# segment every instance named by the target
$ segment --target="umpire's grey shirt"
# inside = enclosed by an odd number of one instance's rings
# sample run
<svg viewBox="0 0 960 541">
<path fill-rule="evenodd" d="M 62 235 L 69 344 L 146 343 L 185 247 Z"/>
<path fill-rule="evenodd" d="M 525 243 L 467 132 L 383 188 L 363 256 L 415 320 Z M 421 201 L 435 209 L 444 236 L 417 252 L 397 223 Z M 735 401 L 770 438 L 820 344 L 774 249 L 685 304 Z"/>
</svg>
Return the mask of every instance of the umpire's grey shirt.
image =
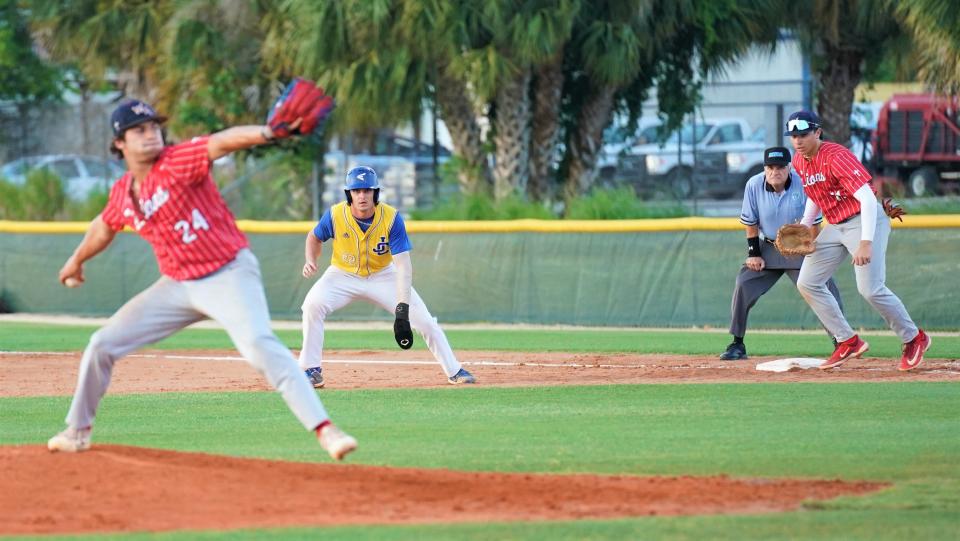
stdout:
<svg viewBox="0 0 960 541">
<path fill-rule="evenodd" d="M 783 225 L 790 223 L 797 223 L 801 220 L 807 199 L 800 178 L 792 167 L 783 191 L 779 194 L 766 182 L 764 173 L 759 173 L 748 180 L 745 187 L 740 220 L 746 226 L 758 226 L 761 238 L 766 240 L 761 242 L 761 255 L 765 263 L 765 268 L 776 269 L 799 269 L 804 257 L 795 257 L 787 258 L 781 255 L 771 242 L 776 239 L 778 229 Z M 817 216 L 816 225 L 822 221 L 822 216 Z"/>
</svg>

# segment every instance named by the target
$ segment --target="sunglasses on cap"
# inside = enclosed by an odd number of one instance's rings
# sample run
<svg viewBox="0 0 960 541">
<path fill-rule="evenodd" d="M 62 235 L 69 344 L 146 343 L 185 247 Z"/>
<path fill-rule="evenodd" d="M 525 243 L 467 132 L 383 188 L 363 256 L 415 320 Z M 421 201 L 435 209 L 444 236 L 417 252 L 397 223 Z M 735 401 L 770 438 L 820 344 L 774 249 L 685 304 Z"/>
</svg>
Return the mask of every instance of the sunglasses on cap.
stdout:
<svg viewBox="0 0 960 541">
<path fill-rule="evenodd" d="M 818 125 L 807 121 L 803 119 L 792 119 L 787 122 L 787 132 L 804 132 L 808 130 L 814 129 L 819 127 Z"/>
</svg>

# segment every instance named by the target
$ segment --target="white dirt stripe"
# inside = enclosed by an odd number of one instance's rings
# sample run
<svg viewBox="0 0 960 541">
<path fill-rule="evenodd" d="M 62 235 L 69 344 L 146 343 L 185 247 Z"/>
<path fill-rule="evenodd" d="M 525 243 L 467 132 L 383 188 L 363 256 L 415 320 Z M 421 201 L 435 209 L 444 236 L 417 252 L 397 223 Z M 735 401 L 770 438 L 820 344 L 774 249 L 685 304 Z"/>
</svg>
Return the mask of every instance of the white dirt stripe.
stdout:
<svg viewBox="0 0 960 541">
<path fill-rule="evenodd" d="M 612 369 L 641 369 L 665 366 L 656 364 L 635 364 L 569 363 L 508 362 L 504 361 L 464 361 L 460 363 L 466 366 L 534 367 L 543 368 L 589 368 Z M 397 365 L 415 366 L 420 365 L 437 365 L 436 361 L 353 359 L 324 359 L 323 364 Z M 126 356 L 133 358 L 156 359 L 191 360 L 234 361 L 243 361 L 243 357 L 237 356 L 168 355 L 156 354 L 133 354 Z M 0 356 L 5 355 L 34 356 L 77 356 L 76 352 L 0 352 Z M 721 369 L 729 367 L 702 365 L 694 368 L 704 368 Z M 690 366 L 682 366 L 673 368 L 690 368 Z"/>
</svg>

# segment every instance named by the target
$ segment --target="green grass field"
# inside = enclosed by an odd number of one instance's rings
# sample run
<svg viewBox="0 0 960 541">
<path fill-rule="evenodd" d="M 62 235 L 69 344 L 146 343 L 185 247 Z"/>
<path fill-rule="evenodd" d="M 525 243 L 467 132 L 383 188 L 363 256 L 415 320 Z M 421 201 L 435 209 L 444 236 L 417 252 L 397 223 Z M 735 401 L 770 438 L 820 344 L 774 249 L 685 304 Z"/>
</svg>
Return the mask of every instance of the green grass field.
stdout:
<svg viewBox="0 0 960 541">
<path fill-rule="evenodd" d="M 626 353 L 667 353 L 715 356 L 723 351 L 731 339 L 727 333 L 678 330 L 467 330 L 453 329 L 445 331 L 455 350 L 467 350 Z M 27 323 L 6 323 L 0 326 L 0 351 L 81 351 L 97 327 L 81 326 L 43 326 Z M 766 332 L 749 334 L 746 339 L 750 355 L 804 356 L 828 357 L 833 347 L 823 333 L 783 333 Z M 347 349 L 394 350 L 398 348 L 390 331 L 351 330 L 328 331 L 324 346 L 329 349 Z M 159 349 L 229 349 L 233 347 L 226 333 L 220 330 L 187 329 L 151 347 Z M 860 335 L 871 344 L 869 356 L 897 358 L 900 354 L 901 343 L 897 337 L 887 334 L 875 334 L 865 331 Z M 960 358 L 960 335 L 952 333 L 946 336 L 935 335 L 930 355 L 939 358 Z M 300 349 L 301 331 L 281 330 L 276 333 L 289 348 Z M 413 349 L 425 350 L 424 342 L 417 338 Z"/>
<path fill-rule="evenodd" d="M 521 388 L 465 388 L 322 391 L 324 402 L 336 420 L 359 439 L 362 447 L 350 458 L 350 463 L 489 471 L 574 472 L 645 475 L 713 475 L 861 479 L 892 482 L 894 487 L 868 496 L 807 504 L 802 511 L 775 514 L 637 518 L 623 520 L 296 529 L 68 537 L 72 539 L 250 539 L 286 540 L 312 538 L 355 539 L 950 539 L 960 533 L 960 383 L 885 382 L 881 383 L 813 383 L 572 386 Z M 328 460 L 273 392 L 255 393 L 177 393 L 106 396 L 99 412 L 95 442 L 312 462 Z M 715 355 L 727 344 L 725 334 L 673 331 L 454 331 L 447 333 L 457 349 L 692 353 Z M 60 428 L 70 397 L 0 398 L 0 445 L 40 444 Z M 0 350 L 80 350 L 92 329 L 19 325 L 0 327 Z M 752 354 L 817 354 L 823 349 L 824 336 L 758 334 L 748 338 Z M 394 348 L 390 333 L 331 331 L 327 342 L 330 348 Z M 229 348 L 223 332 L 190 330 L 160 345 L 165 348 Z M 933 356 L 957 358 L 960 337 L 935 336 Z M 895 337 L 870 335 L 871 354 L 896 356 L 899 348 Z M 280 333 L 290 347 L 298 347 L 299 333 Z"/>
</svg>

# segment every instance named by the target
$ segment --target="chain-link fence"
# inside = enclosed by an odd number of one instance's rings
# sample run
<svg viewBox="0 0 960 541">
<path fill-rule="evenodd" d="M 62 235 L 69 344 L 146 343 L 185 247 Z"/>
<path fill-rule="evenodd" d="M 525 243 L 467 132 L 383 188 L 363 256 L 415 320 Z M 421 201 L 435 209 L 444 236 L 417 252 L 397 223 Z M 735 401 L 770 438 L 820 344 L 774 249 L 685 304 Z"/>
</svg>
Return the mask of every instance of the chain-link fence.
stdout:
<svg viewBox="0 0 960 541">
<path fill-rule="evenodd" d="M 785 119 L 794 111 L 806 107 L 810 93 L 810 82 L 802 79 L 764 82 L 725 82 L 713 83 L 705 87 L 703 100 L 694 113 L 686 117 L 681 128 L 673 133 L 662 133 L 655 104 L 645 107 L 638 129 L 629 134 L 616 125 L 608 130 L 600 165 L 600 182 L 605 185 L 630 185 L 644 198 L 672 198 L 684 200 L 700 198 L 736 198 L 741 197 L 746 180 L 762 171 L 762 151 L 769 146 L 790 146 L 788 140 L 782 136 Z"/>
</svg>

